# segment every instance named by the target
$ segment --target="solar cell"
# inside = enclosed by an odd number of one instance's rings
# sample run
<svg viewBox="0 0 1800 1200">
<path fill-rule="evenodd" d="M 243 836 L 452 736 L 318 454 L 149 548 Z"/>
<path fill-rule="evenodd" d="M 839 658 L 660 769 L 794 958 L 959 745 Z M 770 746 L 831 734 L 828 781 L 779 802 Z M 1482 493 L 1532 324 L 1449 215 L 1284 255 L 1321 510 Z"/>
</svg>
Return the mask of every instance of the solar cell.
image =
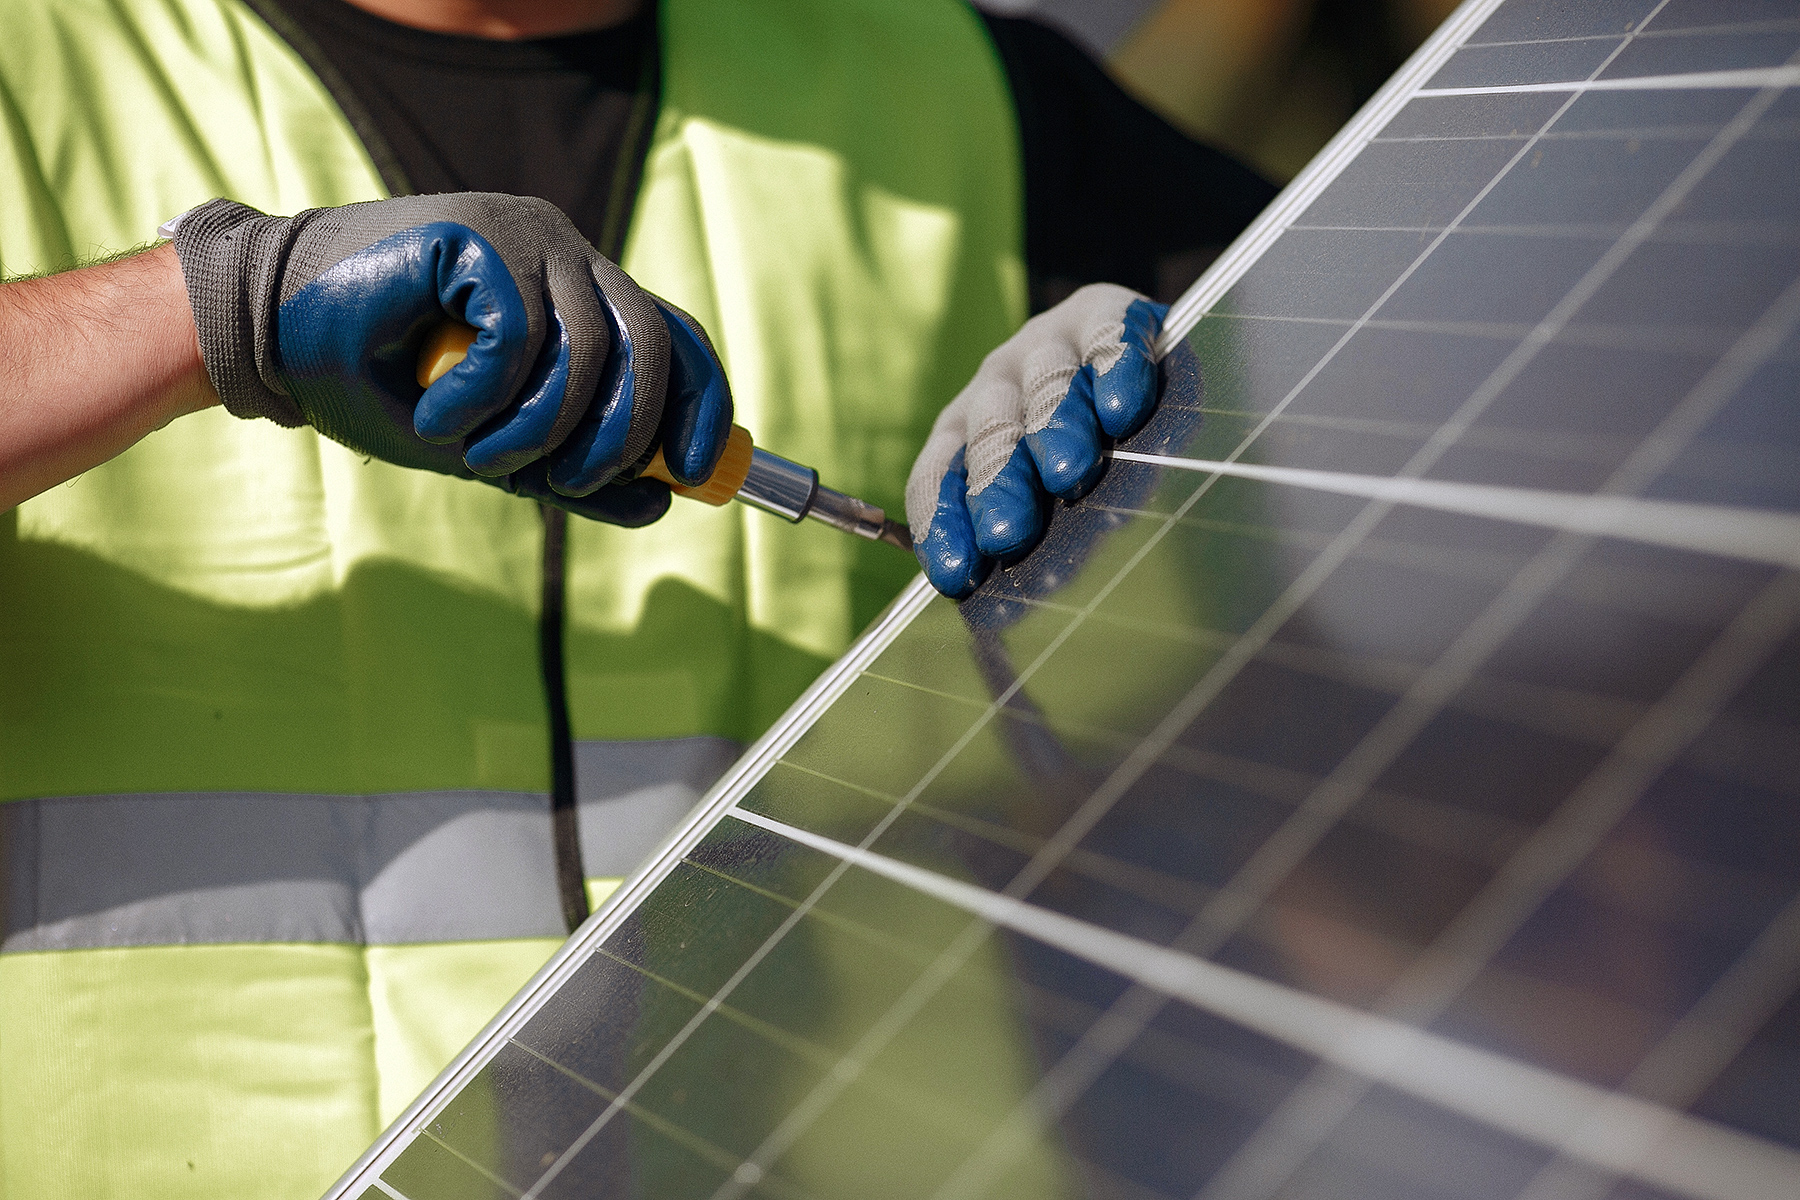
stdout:
<svg viewBox="0 0 1800 1200">
<path fill-rule="evenodd" d="M 1170 313 L 1163 405 L 1085 501 L 1058 510 L 1043 546 L 957 607 L 917 584 L 724 780 L 704 807 L 335 1188 L 331 1197 L 769 1196 L 1441 1197 L 1790 1197 L 1800 1191 L 1800 380 L 1800 5 L 1471 0 Z"/>
</svg>

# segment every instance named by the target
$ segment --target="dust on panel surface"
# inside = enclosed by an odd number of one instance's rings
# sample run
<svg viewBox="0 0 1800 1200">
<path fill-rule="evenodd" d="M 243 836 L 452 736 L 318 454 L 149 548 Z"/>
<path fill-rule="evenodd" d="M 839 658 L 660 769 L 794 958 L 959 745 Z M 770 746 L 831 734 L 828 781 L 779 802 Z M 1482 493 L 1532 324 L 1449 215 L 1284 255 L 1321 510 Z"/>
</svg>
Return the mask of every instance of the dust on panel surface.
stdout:
<svg viewBox="0 0 1800 1200">
<path fill-rule="evenodd" d="M 1092 496 L 1057 512 L 1045 544 L 964 605 L 928 604 L 561 987 L 494 1048 L 477 1079 L 427 1115 L 382 1180 L 408 1200 L 494 1196 L 815 1197 L 1726 1197 L 1800 1193 L 1800 512 L 1800 89 L 1780 81 L 1800 50 L 1800 5 L 1523 0 L 1497 7 L 1204 315 L 1170 358 L 1160 414 L 1123 448 L 1172 461 L 1116 461 Z M 1509 495 L 1633 497 L 1746 534 L 1732 556 L 1681 548 L 1651 527 L 1621 538 L 1517 519 Z M 1328 484 L 1341 475 L 1483 485 L 1478 512 L 1360 498 Z M 1774 70 L 1762 86 L 1695 87 L 1672 76 L 1744 68 Z M 1299 469 L 1280 484 L 1215 471 L 1219 462 Z M 1370 1061 L 1356 1048 L 1397 1029 L 1426 1033 Z M 1614 1126 L 1587 1120 L 1608 1096 Z"/>
</svg>

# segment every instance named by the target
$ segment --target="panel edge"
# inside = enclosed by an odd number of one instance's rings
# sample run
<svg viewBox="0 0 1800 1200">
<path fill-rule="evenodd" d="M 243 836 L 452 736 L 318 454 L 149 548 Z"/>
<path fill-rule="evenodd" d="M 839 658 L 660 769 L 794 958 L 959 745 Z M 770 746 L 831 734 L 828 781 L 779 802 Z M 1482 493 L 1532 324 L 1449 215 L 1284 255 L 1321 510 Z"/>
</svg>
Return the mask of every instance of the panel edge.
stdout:
<svg viewBox="0 0 1800 1200">
<path fill-rule="evenodd" d="M 639 868 L 573 934 L 469 1043 L 326 1192 L 322 1200 L 347 1200 L 363 1188 L 380 1185 L 379 1175 L 406 1147 L 424 1124 L 487 1064 L 500 1045 L 541 1007 L 693 847 L 815 722 L 936 595 L 925 576 L 920 573 L 841 657 L 829 667 L 708 791 L 696 808 Z"/>
<path fill-rule="evenodd" d="M 1189 335 L 1205 314 L 1250 269 L 1289 226 L 1362 151 L 1378 132 L 1461 45 L 1504 0 L 1464 0 L 1463 4 L 1428 38 L 1248 227 L 1220 255 L 1169 309 L 1153 352 L 1159 360 Z"/>
</svg>

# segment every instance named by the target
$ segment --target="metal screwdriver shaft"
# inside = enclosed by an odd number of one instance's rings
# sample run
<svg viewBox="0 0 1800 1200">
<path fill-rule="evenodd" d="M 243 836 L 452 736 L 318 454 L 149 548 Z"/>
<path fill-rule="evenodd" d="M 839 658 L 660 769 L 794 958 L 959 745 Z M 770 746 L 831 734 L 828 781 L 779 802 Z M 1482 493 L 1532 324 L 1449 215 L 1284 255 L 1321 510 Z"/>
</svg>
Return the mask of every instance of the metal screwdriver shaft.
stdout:
<svg viewBox="0 0 1800 1200">
<path fill-rule="evenodd" d="M 908 527 L 888 519 L 881 508 L 862 500 L 820 485 L 816 470 L 755 447 L 743 482 L 734 494 L 737 499 L 795 523 L 809 517 L 860 537 L 887 542 L 910 552 L 912 544 Z M 734 437 L 742 427 L 733 426 Z"/>
<path fill-rule="evenodd" d="M 865 539 L 886 542 L 910 553 L 913 545 L 907 525 L 889 519 L 880 507 L 821 485 L 816 470 L 754 446 L 752 435 L 741 426 L 733 425 L 724 451 L 712 475 L 699 486 L 681 485 L 668 471 L 660 447 L 642 473 L 670 485 L 674 493 L 719 507 L 735 499 L 795 523 L 810 518 Z M 427 387 L 462 360 L 477 333 L 470 325 L 448 320 L 428 337 L 417 362 L 417 380 Z"/>
</svg>

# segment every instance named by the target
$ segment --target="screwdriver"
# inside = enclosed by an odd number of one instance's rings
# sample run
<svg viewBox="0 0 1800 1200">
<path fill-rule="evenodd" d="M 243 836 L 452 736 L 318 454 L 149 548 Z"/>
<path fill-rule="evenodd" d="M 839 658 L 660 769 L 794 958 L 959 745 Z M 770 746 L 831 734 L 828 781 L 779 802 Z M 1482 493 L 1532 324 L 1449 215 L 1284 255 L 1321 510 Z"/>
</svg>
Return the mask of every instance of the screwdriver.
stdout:
<svg viewBox="0 0 1800 1200">
<path fill-rule="evenodd" d="M 882 508 L 819 484 L 817 471 L 755 446 L 750 431 L 734 423 L 725 448 L 712 474 L 698 486 L 679 484 L 668 471 L 660 446 L 641 474 L 668 483 L 676 494 L 715 506 L 723 506 L 734 498 L 796 524 L 809 517 L 856 536 L 888 543 L 911 553 L 913 543 L 907 525 L 888 519 Z M 421 387 L 429 386 L 463 359 L 478 333 L 475 328 L 459 321 L 445 321 L 428 336 L 417 362 L 417 379 Z"/>
</svg>

